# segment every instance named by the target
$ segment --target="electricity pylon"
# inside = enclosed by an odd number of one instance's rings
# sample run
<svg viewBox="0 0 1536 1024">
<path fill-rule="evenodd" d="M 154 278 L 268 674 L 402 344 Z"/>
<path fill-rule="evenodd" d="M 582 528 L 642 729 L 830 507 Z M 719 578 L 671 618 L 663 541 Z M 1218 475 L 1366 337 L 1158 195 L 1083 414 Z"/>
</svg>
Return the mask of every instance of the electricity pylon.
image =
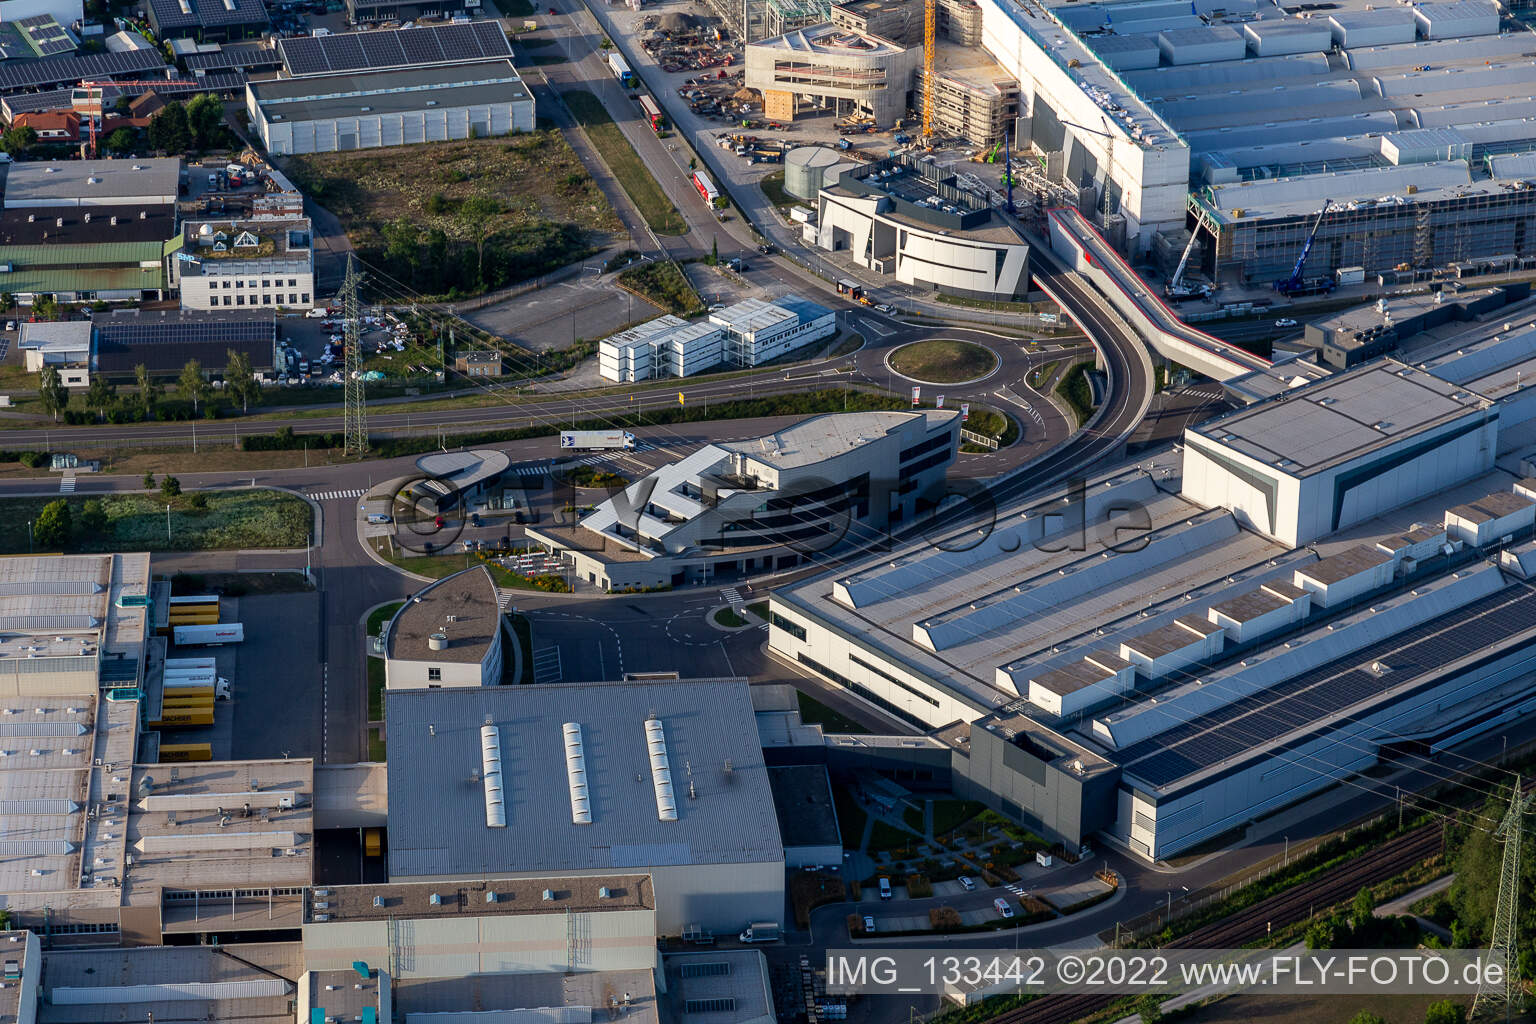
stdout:
<svg viewBox="0 0 1536 1024">
<path fill-rule="evenodd" d="M 341 293 L 344 323 L 344 455 L 360 457 L 368 452 L 369 445 L 366 421 L 365 384 L 362 378 L 362 361 L 360 347 L 360 312 L 357 294 L 360 278 L 355 268 L 353 256 L 349 253 Z"/>
<path fill-rule="evenodd" d="M 1498 983 L 1489 982 L 1485 972 L 1473 1001 L 1471 1017 L 1487 1019 L 1503 1007 L 1507 1013 L 1521 1011 L 1522 996 L 1518 978 L 1517 932 L 1522 821 L 1536 795 L 1536 790 L 1526 794 L 1517 775 L 1511 803 L 1495 832 L 1495 838 L 1504 845 L 1496 906 L 1487 963 L 1501 962 L 1504 968 L 1503 980 Z"/>
</svg>

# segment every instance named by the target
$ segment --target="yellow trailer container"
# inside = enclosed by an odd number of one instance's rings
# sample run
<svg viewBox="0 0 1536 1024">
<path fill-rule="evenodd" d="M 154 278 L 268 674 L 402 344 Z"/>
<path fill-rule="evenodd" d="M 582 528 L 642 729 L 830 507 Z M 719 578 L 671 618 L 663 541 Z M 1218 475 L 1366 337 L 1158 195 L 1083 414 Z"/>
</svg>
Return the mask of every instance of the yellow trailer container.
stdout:
<svg viewBox="0 0 1536 1024">
<path fill-rule="evenodd" d="M 167 709 L 162 711 L 160 718 L 149 723 L 150 727 L 159 729 L 209 726 L 213 724 L 213 710 L 201 710 L 195 709 L 175 710 Z"/>
<path fill-rule="evenodd" d="M 193 743 L 191 744 L 161 744 L 160 749 L 160 763 L 169 763 L 201 761 L 208 761 L 212 759 L 210 743 Z"/>
</svg>

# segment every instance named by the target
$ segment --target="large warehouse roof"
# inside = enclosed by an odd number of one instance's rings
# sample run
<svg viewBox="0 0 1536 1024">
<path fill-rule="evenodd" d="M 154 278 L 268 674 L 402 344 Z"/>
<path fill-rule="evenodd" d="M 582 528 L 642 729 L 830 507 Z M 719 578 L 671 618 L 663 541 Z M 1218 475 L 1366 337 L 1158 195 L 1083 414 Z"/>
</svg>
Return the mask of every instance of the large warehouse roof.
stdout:
<svg viewBox="0 0 1536 1024">
<path fill-rule="evenodd" d="M 1484 398 L 1435 376 L 1392 360 L 1366 365 L 1267 402 L 1248 407 L 1188 429 L 1185 436 L 1203 438 L 1259 460 L 1292 476 L 1305 476 L 1402 442 L 1404 438 L 1436 428 L 1490 406 Z"/>
<path fill-rule="evenodd" d="M 318 37 L 281 38 L 276 45 L 285 69 L 290 76 L 300 76 L 355 71 L 471 62 L 499 57 L 511 57 L 510 45 L 498 21 L 481 21 L 466 25 L 421 26 L 413 29 L 357 32 Z"/>
<path fill-rule="evenodd" d="M 54 205 L 72 205 L 80 201 L 107 206 L 116 204 L 173 203 L 179 191 L 180 158 L 146 158 L 134 160 L 98 160 L 27 162 L 10 164 L 4 179 L 4 205 L 6 209 L 39 208 Z"/>
<path fill-rule="evenodd" d="M 444 108 L 524 101 L 532 97 L 509 59 L 473 63 L 329 75 L 318 75 L 248 84 L 248 88 L 268 120 L 305 121 L 409 111 L 431 106 Z"/>
<path fill-rule="evenodd" d="M 740 679 L 390 691 L 385 698 L 390 735 L 389 872 L 392 878 L 597 870 L 643 869 L 649 866 L 770 862 L 783 858 L 775 811 L 747 685 Z M 660 722 L 660 762 L 653 753 L 651 718 Z M 493 801 L 504 824 L 491 825 Z"/>
<path fill-rule="evenodd" d="M 96 368 L 109 374 L 130 371 L 141 362 L 154 372 L 172 372 L 183 366 L 188 359 L 198 358 L 209 371 L 224 366 L 227 349 L 243 351 L 257 370 L 272 367 L 277 330 L 275 313 L 251 311 L 243 313 L 180 310 L 163 312 L 132 310 L 119 310 L 94 314 Z"/>
</svg>

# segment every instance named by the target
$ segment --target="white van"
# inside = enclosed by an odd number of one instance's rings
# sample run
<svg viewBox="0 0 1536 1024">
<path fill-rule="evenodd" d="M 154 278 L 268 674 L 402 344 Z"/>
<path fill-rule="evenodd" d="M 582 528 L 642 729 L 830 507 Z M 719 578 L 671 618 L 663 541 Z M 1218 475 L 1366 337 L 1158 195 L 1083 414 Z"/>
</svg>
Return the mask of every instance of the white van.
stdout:
<svg viewBox="0 0 1536 1024">
<path fill-rule="evenodd" d="M 994 907 L 1001 918 L 1008 919 L 1014 916 L 1013 910 L 1009 903 L 1003 898 L 999 897 L 994 900 Z"/>
<path fill-rule="evenodd" d="M 379 513 L 369 513 L 367 516 L 367 522 L 370 524 L 388 524 L 392 522 L 392 518 L 389 514 Z"/>
<path fill-rule="evenodd" d="M 893 893 L 889 877 L 881 876 L 878 880 L 879 895 L 881 900 L 888 900 L 892 899 Z"/>
</svg>

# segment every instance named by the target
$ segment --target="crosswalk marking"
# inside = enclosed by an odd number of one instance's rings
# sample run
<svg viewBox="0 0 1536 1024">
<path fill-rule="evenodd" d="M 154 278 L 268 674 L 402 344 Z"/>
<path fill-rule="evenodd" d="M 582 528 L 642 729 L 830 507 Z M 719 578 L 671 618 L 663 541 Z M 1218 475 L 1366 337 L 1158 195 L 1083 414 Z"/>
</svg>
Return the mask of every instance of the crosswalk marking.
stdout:
<svg viewBox="0 0 1536 1024">
<path fill-rule="evenodd" d="M 742 598 L 738 591 L 734 588 L 728 588 L 721 591 L 721 595 L 733 610 L 739 608 L 742 603 Z"/>
<path fill-rule="evenodd" d="M 65 494 L 73 493 L 76 488 L 76 477 L 72 474 L 64 474 L 60 480 L 60 493 Z"/>
<path fill-rule="evenodd" d="M 543 476 L 546 471 L 544 466 L 519 466 L 516 470 L 516 475 L 521 476 Z"/>
<path fill-rule="evenodd" d="M 332 491 L 328 491 L 312 494 L 311 497 L 317 500 L 347 499 L 361 497 L 366 493 L 365 489 L 350 489 L 352 490 Z"/>
<path fill-rule="evenodd" d="M 560 653 L 558 646 L 551 646 L 533 654 L 533 671 L 535 683 L 558 682 L 563 678 L 563 669 Z"/>
</svg>

